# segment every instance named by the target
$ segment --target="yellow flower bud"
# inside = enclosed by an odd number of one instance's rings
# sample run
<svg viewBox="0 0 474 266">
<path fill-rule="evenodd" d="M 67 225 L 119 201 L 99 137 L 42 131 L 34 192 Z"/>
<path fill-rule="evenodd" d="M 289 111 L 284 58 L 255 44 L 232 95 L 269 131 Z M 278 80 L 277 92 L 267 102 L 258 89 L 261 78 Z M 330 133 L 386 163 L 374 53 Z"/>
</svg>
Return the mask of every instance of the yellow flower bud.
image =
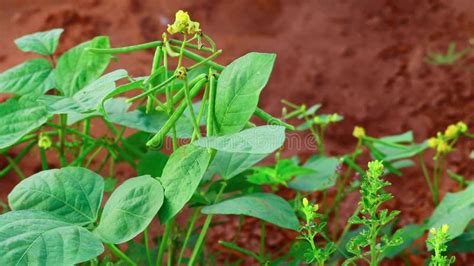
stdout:
<svg viewBox="0 0 474 266">
<path fill-rule="evenodd" d="M 461 121 L 456 124 L 460 133 L 464 133 L 467 132 L 468 128 L 468 126 L 463 122 Z"/>
<path fill-rule="evenodd" d="M 200 23 L 191 21 L 189 14 L 184 11 L 180 10 L 176 13 L 174 22 L 172 25 L 168 25 L 167 31 L 171 34 L 179 33 L 188 34 L 193 34 L 200 31 Z"/>
<path fill-rule="evenodd" d="M 314 212 L 317 212 L 319 209 L 319 204 L 315 204 L 314 206 L 313 204 L 313 208 Z"/>
<path fill-rule="evenodd" d="M 359 139 L 360 139 L 366 136 L 365 129 L 363 127 L 357 126 L 355 126 L 353 132 L 353 136 Z"/>
<path fill-rule="evenodd" d="M 309 203 L 309 202 L 307 198 L 303 198 L 302 203 L 304 207 L 307 207 Z"/>
<path fill-rule="evenodd" d="M 52 141 L 50 137 L 46 135 L 40 134 L 38 141 L 38 146 L 43 149 L 49 149 L 52 145 Z"/>
<path fill-rule="evenodd" d="M 441 232 L 446 234 L 448 232 L 449 228 L 450 227 L 446 224 L 443 224 L 441 227 Z"/>
<path fill-rule="evenodd" d="M 443 141 L 439 141 L 437 147 L 437 152 L 442 153 L 449 153 L 447 152 L 451 151 L 451 147 L 449 146 L 447 142 Z"/>
<path fill-rule="evenodd" d="M 457 125 L 452 124 L 447 127 L 444 134 L 446 138 L 450 139 L 454 138 L 458 135 L 459 131 L 459 129 Z"/>
<path fill-rule="evenodd" d="M 435 228 L 432 228 L 431 227 L 430 232 L 432 235 L 436 235 L 436 229 Z"/>
<path fill-rule="evenodd" d="M 431 137 L 428 141 L 428 146 L 431 148 L 436 148 L 438 144 L 438 142 L 439 142 L 437 138 L 433 137 Z"/>
</svg>

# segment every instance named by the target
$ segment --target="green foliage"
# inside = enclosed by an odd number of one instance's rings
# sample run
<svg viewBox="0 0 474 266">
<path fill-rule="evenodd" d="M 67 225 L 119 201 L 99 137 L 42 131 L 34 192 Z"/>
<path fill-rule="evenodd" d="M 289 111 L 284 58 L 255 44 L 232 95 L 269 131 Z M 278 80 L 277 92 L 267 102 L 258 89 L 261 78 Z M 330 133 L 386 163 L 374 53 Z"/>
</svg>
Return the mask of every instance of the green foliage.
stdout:
<svg viewBox="0 0 474 266">
<path fill-rule="evenodd" d="M 383 256 L 384 251 L 389 247 L 400 245 L 403 240 L 398 235 L 391 237 L 385 235 L 381 236 L 381 242 L 378 241 L 379 234 L 381 229 L 395 218 L 399 213 L 399 211 L 390 211 L 386 209 L 379 210 L 380 205 L 394 197 L 390 194 L 385 192 L 383 188 L 390 185 L 390 183 L 380 178 L 384 171 L 384 167 L 381 161 L 373 161 L 368 163 L 368 169 L 362 181 L 360 190 L 361 198 L 359 203 L 360 209 L 360 215 L 357 213 L 348 221 L 352 224 L 360 224 L 365 226 L 359 234 L 351 239 L 347 245 L 347 250 L 355 256 L 345 261 L 343 265 L 349 265 L 354 263 L 358 260 L 364 260 L 372 266 L 378 265 Z"/>
<path fill-rule="evenodd" d="M 46 60 L 47 59 L 33 59 L 25 62 L 0 74 L 0 93 L 11 93 L 22 96 L 23 95 L 29 95 L 38 96 L 50 89 L 54 87 L 54 74 L 51 63 Z"/>
<path fill-rule="evenodd" d="M 97 221 L 99 208 L 102 201 L 104 186 L 104 181 L 99 175 L 87 169 L 75 167 L 68 167 L 66 168 L 49 170 L 38 173 L 24 180 L 18 184 L 8 196 L 8 200 L 12 210 L 36 210 L 48 212 L 62 218 L 63 220 L 73 224 L 84 225 Z"/>
<path fill-rule="evenodd" d="M 150 176 L 146 175 L 129 179 L 117 188 L 112 194 L 104 207 L 100 220 L 99 226 L 93 232 L 100 237 L 103 242 L 108 243 L 117 244 L 127 242 L 143 231 L 150 223 L 159 210 L 163 203 L 163 188 L 158 181 Z"/>
<path fill-rule="evenodd" d="M 312 171 L 307 173 L 303 173 L 299 174 L 296 178 L 289 183 L 289 187 L 298 191 L 308 192 L 315 191 L 320 191 L 334 187 L 337 176 L 336 169 L 340 162 L 337 158 L 333 157 L 317 156 L 313 156 L 302 166 L 306 169 L 311 169 Z"/>
<path fill-rule="evenodd" d="M 164 203 L 162 208 L 159 213 L 160 222 L 164 223 L 176 215 L 192 197 L 199 185 L 209 163 L 211 156 L 207 149 L 190 144 L 181 147 L 174 152 L 170 157 L 163 170 L 162 176 L 159 178 L 165 190 Z"/>
<path fill-rule="evenodd" d="M 206 214 L 227 214 L 252 216 L 287 229 L 298 230 L 298 221 L 293 210 L 287 201 L 276 195 L 267 193 L 254 193 L 252 194 L 248 194 L 229 199 L 216 204 L 207 206 L 202 209 L 202 212 Z"/>
<path fill-rule="evenodd" d="M 66 96 L 73 96 L 78 91 L 101 76 L 109 64 L 111 56 L 110 55 L 96 54 L 89 51 L 90 48 L 109 48 L 109 41 L 108 37 L 97 37 L 92 40 L 81 44 L 71 49 L 59 57 L 55 71 L 57 89 L 61 91 Z"/>
<path fill-rule="evenodd" d="M 455 258 L 453 255 L 452 257 L 444 256 L 443 254 L 447 249 L 446 243 L 448 242 L 449 236 L 448 234 L 449 226 L 445 224 L 440 227 L 436 229 L 437 228 L 430 228 L 430 234 L 426 242 L 429 250 L 434 250 L 434 254 L 431 257 L 430 266 L 449 266 L 455 262 Z"/>
<path fill-rule="evenodd" d="M 26 35 L 15 40 L 15 43 L 19 49 L 25 52 L 33 52 L 38 54 L 47 56 L 52 55 L 55 51 L 58 45 L 59 39 L 64 29 L 53 29 L 48 31 L 43 32 L 39 32 L 28 35 Z"/>
<path fill-rule="evenodd" d="M 270 185 L 276 190 L 276 185 L 281 185 L 287 187 L 289 182 L 294 176 L 312 173 L 314 171 L 311 169 L 299 166 L 295 160 L 291 159 L 285 159 L 283 160 L 277 160 L 277 163 L 272 167 L 268 166 L 264 167 L 257 167 L 253 169 L 254 172 L 248 177 L 248 181 L 255 184 L 260 185 Z"/>
<path fill-rule="evenodd" d="M 428 222 L 428 227 L 438 228 L 445 224 L 449 225 L 450 231 L 450 237 L 454 238 L 462 234 L 471 221 L 474 219 L 474 196 L 474 185 L 471 185 L 462 191 L 454 193 L 447 193 L 441 202 L 434 211 Z"/>
<path fill-rule="evenodd" d="M 99 239 L 86 229 L 62 220 L 61 218 L 52 214 L 44 212 L 27 210 L 8 212 L 0 216 L 0 264 L 5 265 L 62 265 L 75 264 L 87 261 L 101 254 L 104 249 Z"/>
<path fill-rule="evenodd" d="M 271 73 L 276 56 L 274 54 L 250 53 L 230 63 L 222 72 L 217 83 L 215 106 L 215 110 L 216 122 L 219 135 L 224 135 L 239 132 L 245 126 L 257 107 L 259 97 L 260 93 L 267 83 Z"/>
</svg>

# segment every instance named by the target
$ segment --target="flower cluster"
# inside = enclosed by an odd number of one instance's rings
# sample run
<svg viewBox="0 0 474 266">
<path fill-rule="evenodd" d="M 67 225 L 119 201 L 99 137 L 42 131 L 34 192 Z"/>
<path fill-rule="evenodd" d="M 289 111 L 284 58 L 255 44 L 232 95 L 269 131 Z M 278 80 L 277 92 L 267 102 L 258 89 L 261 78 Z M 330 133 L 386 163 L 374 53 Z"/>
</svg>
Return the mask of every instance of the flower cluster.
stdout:
<svg viewBox="0 0 474 266">
<path fill-rule="evenodd" d="M 184 11 L 180 10 L 176 13 L 174 22 L 172 25 L 168 25 L 167 31 L 171 34 L 181 33 L 184 34 L 189 34 L 191 35 L 201 31 L 199 22 L 192 21 L 188 13 Z"/>
<path fill-rule="evenodd" d="M 428 146 L 436 150 L 440 154 L 444 154 L 449 153 L 452 149 L 453 144 L 461 134 L 465 133 L 468 129 L 467 125 L 463 122 L 457 122 L 459 123 L 449 125 L 446 129 L 444 133 L 438 132 L 436 137 L 433 137 L 428 140 Z"/>
<path fill-rule="evenodd" d="M 313 120 L 315 124 L 320 125 L 324 125 L 324 126 L 329 124 L 338 122 L 342 120 L 343 118 L 342 116 L 336 113 L 332 114 L 326 115 L 319 115 L 314 117 Z"/>
<path fill-rule="evenodd" d="M 455 256 L 450 257 L 444 256 L 441 254 L 446 251 L 447 247 L 446 243 L 448 242 L 449 238 L 448 232 L 449 228 L 448 224 L 443 224 L 439 229 L 433 228 L 430 229 L 430 234 L 427 240 L 427 244 L 430 249 L 434 250 L 434 254 L 431 257 L 430 265 L 435 266 L 447 266 L 455 262 Z"/>
</svg>

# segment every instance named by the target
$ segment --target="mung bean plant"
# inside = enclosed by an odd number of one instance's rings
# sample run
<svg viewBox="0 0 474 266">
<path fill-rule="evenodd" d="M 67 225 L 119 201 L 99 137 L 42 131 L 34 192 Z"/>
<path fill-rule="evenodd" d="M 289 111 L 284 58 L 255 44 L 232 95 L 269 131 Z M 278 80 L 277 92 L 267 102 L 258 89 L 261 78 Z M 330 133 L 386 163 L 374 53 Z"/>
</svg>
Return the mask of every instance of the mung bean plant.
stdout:
<svg viewBox="0 0 474 266">
<path fill-rule="evenodd" d="M 225 65 L 218 64 L 222 51 L 207 32 L 184 11 L 180 10 L 159 40 L 123 47 L 113 47 L 108 36 L 99 36 L 75 46 L 61 54 L 57 52 L 63 28 L 29 34 L 15 40 L 16 47 L 34 58 L 0 73 L 0 92 L 9 96 L 0 106 L 0 151 L 3 161 L 0 178 L 18 178 L 18 184 L 8 193 L 7 202 L 0 202 L 0 265 L 246 265 L 253 262 L 262 265 L 379 265 L 386 260 L 407 260 L 407 254 L 414 252 L 433 265 L 449 265 L 455 262 L 452 254 L 473 252 L 474 186 L 470 180 L 447 169 L 447 156 L 461 137 L 471 138 L 467 124 L 460 122 L 452 125 L 432 139 L 416 142 L 412 132 L 382 137 L 357 125 L 353 130 L 354 142 L 348 154 L 335 154 L 327 149 L 326 138 L 342 119 L 343 115 L 319 113 L 321 104 L 294 103 L 283 99 L 283 113 L 279 119 L 264 111 L 259 104 L 260 95 L 270 79 L 276 54 L 250 52 Z M 391 178 L 403 178 L 403 168 L 420 166 L 433 197 L 434 211 L 426 220 L 411 224 L 398 224 L 401 213 L 384 206 L 387 201 L 397 199 L 385 190 Z M 135 77 L 125 69 L 113 69 L 112 61 L 120 61 L 121 55 L 149 49 L 153 54 L 148 73 Z M 307 132 L 317 145 L 313 155 L 307 158 L 284 157 L 286 133 Z M 221 224 L 223 214 L 239 224 L 235 232 L 226 232 L 233 239 L 208 239 L 208 233 Z M 258 229 L 259 247 L 255 248 L 238 238 L 245 223 L 250 223 Z M 277 249 L 269 247 L 269 229 L 285 232 L 287 243 Z M 457 190 L 444 194 L 440 193 L 441 179 L 447 175 L 459 182 Z M 360 198 L 359 202 L 350 202 L 353 213 L 349 219 L 344 216 L 342 205 L 353 195 Z M 40 166 L 25 168 L 26 158 L 37 157 Z M 420 245 L 431 227 L 426 246 Z M 217 250 L 209 245 L 210 241 L 221 247 Z"/>
</svg>

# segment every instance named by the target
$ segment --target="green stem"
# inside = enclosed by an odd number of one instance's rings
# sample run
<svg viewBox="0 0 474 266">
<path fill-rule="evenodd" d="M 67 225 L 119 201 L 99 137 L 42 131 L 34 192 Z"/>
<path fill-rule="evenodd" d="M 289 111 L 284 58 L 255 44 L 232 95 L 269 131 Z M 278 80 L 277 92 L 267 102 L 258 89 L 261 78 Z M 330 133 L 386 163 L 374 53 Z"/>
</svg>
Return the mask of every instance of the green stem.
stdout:
<svg viewBox="0 0 474 266">
<path fill-rule="evenodd" d="M 10 156 L 6 155 L 6 158 L 9 164 L 9 166 L 10 164 L 15 172 L 16 172 L 20 179 L 21 180 L 25 179 L 26 177 L 22 170 L 20 169 L 14 160 Z"/>
<path fill-rule="evenodd" d="M 181 265 L 182 260 L 185 252 L 188 245 L 189 240 L 192 233 L 194 229 L 195 224 L 200 214 L 200 208 L 196 208 L 191 217 L 190 223 L 189 223 L 187 232 L 180 252 L 177 264 L 178 266 Z"/>
<path fill-rule="evenodd" d="M 155 41 L 153 42 L 145 43 L 137 45 L 127 46 L 128 47 L 112 48 L 105 48 L 107 49 L 99 48 L 88 48 L 87 50 L 94 53 L 103 54 L 117 54 L 128 53 L 141 50 L 154 48 L 160 46 L 164 44 L 160 41 Z"/>
<path fill-rule="evenodd" d="M 433 202 L 436 202 L 434 190 L 431 180 L 424 158 L 424 153 L 420 153 L 418 156 L 420 167 L 421 165 L 422 172 L 429 189 L 432 196 Z"/>
<path fill-rule="evenodd" d="M 189 66 L 188 71 L 192 70 L 200 66 L 209 62 L 218 56 L 222 53 L 222 50 L 218 50 L 210 56 L 201 61 L 196 63 L 190 67 Z"/>
<path fill-rule="evenodd" d="M 186 102 L 182 102 L 159 131 L 151 139 L 147 142 L 147 146 L 155 147 L 161 145 L 164 139 L 167 134 L 175 124 L 176 122 L 181 116 L 185 110 L 187 106 Z M 201 88 L 207 81 L 208 80 L 202 80 L 196 84 L 191 90 L 190 95 L 191 98 L 195 97 L 199 92 Z"/>
<path fill-rule="evenodd" d="M 240 247 L 233 243 L 223 241 L 219 241 L 219 244 L 227 248 L 231 249 L 248 256 L 253 258 L 257 260 L 261 265 L 265 263 L 265 259 L 262 258 L 258 255 L 251 251 L 244 248 Z"/>
<path fill-rule="evenodd" d="M 13 161 L 15 164 L 15 165 L 19 163 L 29 152 L 35 145 L 37 143 L 36 139 L 28 144 L 27 145 L 24 149 L 20 151 L 15 159 L 13 159 Z M 2 177 L 9 173 L 13 168 L 14 170 L 14 165 L 11 163 L 5 167 L 5 168 L 0 171 L 0 177 Z"/>
<path fill-rule="evenodd" d="M 67 161 L 65 151 L 65 147 L 67 131 L 67 114 L 60 114 L 60 127 L 61 127 L 59 132 L 60 140 L 60 146 L 59 155 L 61 166 L 65 167 L 67 165 Z"/>
<path fill-rule="evenodd" d="M 85 166 L 83 167 L 88 168 L 89 168 L 90 165 L 95 157 L 97 157 L 102 150 L 104 148 L 101 146 L 99 146 L 95 152 L 90 156 Z"/>
<path fill-rule="evenodd" d="M 39 151 L 41 160 L 42 170 L 48 170 L 48 165 L 45 149 L 44 149 L 40 147 L 39 146 Z"/>
<path fill-rule="evenodd" d="M 194 265 L 201 250 L 201 248 L 208 230 L 212 220 L 213 215 L 211 214 L 212 215 L 207 215 L 206 219 L 204 223 L 198 238 L 194 248 L 190 259 L 188 265 L 194 266 L 192 265 Z M 227 183 L 223 182 L 220 190 L 217 195 L 214 203 L 217 203 L 226 186 L 227 186 Z"/>
<path fill-rule="evenodd" d="M 170 219 L 165 225 L 165 230 L 161 240 L 158 253 L 157 258 L 155 265 L 158 266 L 164 265 L 162 264 L 164 253 L 164 252 L 168 244 L 168 241 L 171 230 L 174 224 L 174 218 Z"/>
<path fill-rule="evenodd" d="M 282 126 L 288 129 L 289 130 L 295 130 L 295 127 L 282 121 L 282 120 L 276 118 L 272 116 L 263 110 L 259 108 L 257 108 L 254 113 L 254 115 L 265 121 L 267 123 L 271 125 L 277 125 Z"/>
<path fill-rule="evenodd" d="M 107 246 L 110 250 L 113 253 L 118 257 L 124 261 L 129 265 L 136 266 L 137 264 L 130 258 L 119 249 L 119 248 L 112 244 L 106 244 Z"/>
<path fill-rule="evenodd" d="M 209 52 L 215 52 L 210 48 L 206 47 L 202 47 L 200 50 L 198 46 L 188 42 L 186 42 L 185 45 L 185 47 L 198 50 L 200 51 Z M 174 45 L 181 46 L 183 43 L 184 42 L 179 40 L 173 39 L 172 38 L 169 42 Z"/>
<path fill-rule="evenodd" d="M 183 55 L 188 58 L 196 62 L 206 61 L 205 64 L 219 71 L 222 71 L 225 67 L 215 62 L 206 60 L 206 58 L 199 55 L 188 50 L 184 49 L 183 50 Z M 180 47 L 174 46 L 173 45 L 170 47 L 174 50 L 178 52 L 180 49 Z"/>
<path fill-rule="evenodd" d="M 171 116 L 174 112 L 174 106 L 173 99 L 174 99 L 171 92 L 171 88 L 168 84 L 165 88 L 166 102 L 168 110 L 167 109 L 168 116 Z M 164 46 L 163 48 L 162 46 L 163 56 L 163 63 L 165 70 L 165 79 L 169 78 L 168 77 L 168 56 L 167 51 Z M 173 124 L 172 129 L 172 144 L 173 150 L 177 150 L 177 132 L 175 124 Z"/>
<path fill-rule="evenodd" d="M 261 226 L 260 243 L 260 256 L 261 258 L 265 258 L 265 247 L 266 229 L 266 225 L 264 221 L 260 221 Z"/>
<path fill-rule="evenodd" d="M 152 266 L 152 259 L 150 250 L 149 241 L 149 231 L 148 226 L 144 231 L 144 238 L 143 238 L 147 260 L 149 266 Z"/>
<path fill-rule="evenodd" d="M 198 139 L 201 138 L 200 129 L 198 121 L 197 122 L 196 117 L 194 111 L 192 100 L 187 83 L 187 80 L 185 80 L 185 90 L 184 88 L 185 96 L 185 100 L 188 107 L 188 110 L 190 114 L 192 123 L 194 128 L 193 134 L 191 135 L 197 134 Z"/>
</svg>

